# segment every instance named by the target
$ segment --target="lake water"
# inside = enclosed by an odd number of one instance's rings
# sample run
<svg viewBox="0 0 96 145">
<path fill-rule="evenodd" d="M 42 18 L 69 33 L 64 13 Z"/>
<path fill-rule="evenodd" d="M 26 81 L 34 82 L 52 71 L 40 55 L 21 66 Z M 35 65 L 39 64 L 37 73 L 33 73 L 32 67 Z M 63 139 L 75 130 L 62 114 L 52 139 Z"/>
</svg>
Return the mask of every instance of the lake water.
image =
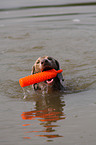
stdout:
<svg viewBox="0 0 96 145">
<path fill-rule="evenodd" d="M 60 144 L 63 145 L 96 145 L 96 1 L 86 0 L 68 0 L 48 0 L 26 0 L 0 0 L 0 145 L 32 145 L 30 144 L 37 145 L 49 144 L 56 145 Z M 37 58 L 44 55 L 48 55 L 53 57 L 57 59 L 60 63 L 60 65 L 63 70 L 63 75 L 65 80 L 66 92 L 41 93 L 34 92 L 30 86 L 25 88 L 23 91 L 20 86 L 18 80 L 22 77 L 30 74 L 32 66 Z"/>
</svg>

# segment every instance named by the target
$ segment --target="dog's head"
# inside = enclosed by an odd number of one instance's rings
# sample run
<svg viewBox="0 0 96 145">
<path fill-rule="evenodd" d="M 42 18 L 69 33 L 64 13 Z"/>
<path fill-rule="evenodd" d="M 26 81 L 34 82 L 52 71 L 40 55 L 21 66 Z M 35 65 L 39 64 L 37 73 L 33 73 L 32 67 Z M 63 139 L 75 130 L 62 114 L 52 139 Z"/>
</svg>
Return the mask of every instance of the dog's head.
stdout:
<svg viewBox="0 0 96 145">
<path fill-rule="evenodd" d="M 44 71 L 52 69 L 59 70 L 60 69 L 59 62 L 53 58 L 48 56 L 43 56 L 45 57 L 39 57 L 36 61 L 32 68 L 32 74 L 33 74 Z M 62 74 L 61 73 L 57 75 L 56 78 L 53 78 L 45 81 L 44 83 L 49 85 L 52 86 L 57 87 L 55 88 L 60 89 L 61 85 L 62 85 L 62 81 L 64 81 Z"/>
</svg>

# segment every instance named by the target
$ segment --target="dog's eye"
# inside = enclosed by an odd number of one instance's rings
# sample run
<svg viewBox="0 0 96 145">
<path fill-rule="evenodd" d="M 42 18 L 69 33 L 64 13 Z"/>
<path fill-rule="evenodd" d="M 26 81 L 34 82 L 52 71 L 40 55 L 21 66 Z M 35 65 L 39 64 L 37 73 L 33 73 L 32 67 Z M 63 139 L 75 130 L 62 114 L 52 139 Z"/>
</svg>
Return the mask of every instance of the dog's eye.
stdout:
<svg viewBox="0 0 96 145">
<path fill-rule="evenodd" d="M 48 60 L 52 60 L 52 58 L 50 57 L 48 57 Z"/>
<path fill-rule="evenodd" d="M 37 63 L 38 65 L 40 62 L 40 60 L 38 60 Z"/>
</svg>

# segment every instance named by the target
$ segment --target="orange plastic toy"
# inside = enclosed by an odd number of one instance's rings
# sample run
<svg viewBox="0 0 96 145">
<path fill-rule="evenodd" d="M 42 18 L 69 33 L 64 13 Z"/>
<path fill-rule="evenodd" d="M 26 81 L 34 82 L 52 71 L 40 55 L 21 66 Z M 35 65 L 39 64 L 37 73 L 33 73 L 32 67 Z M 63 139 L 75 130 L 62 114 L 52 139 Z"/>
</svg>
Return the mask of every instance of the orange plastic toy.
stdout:
<svg viewBox="0 0 96 145">
<path fill-rule="evenodd" d="M 51 79 L 56 77 L 58 73 L 60 73 L 64 70 L 60 70 L 56 71 L 55 69 L 50 69 L 52 70 L 45 71 L 31 75 L 25 77 L 20 79 L 19 82 L 21 87 L 23 87 L 31 85 L 37 83 L 42 82 L 46 80 Z"/>
</svg>

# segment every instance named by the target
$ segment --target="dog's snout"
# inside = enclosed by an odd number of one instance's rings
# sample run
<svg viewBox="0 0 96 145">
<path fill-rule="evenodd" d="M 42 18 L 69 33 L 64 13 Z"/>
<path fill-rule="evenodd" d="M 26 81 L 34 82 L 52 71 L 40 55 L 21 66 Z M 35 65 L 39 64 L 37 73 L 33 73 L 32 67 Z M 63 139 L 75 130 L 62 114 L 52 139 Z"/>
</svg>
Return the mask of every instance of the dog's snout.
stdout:
<svg viewBox="0 0 96 145">
<path fill-rule="evenodd" d="M 47 59 L 43 59 L 41 62 L 41 64 L 49 63 L 48 62 L 48 60 Z"/>
</svg>

